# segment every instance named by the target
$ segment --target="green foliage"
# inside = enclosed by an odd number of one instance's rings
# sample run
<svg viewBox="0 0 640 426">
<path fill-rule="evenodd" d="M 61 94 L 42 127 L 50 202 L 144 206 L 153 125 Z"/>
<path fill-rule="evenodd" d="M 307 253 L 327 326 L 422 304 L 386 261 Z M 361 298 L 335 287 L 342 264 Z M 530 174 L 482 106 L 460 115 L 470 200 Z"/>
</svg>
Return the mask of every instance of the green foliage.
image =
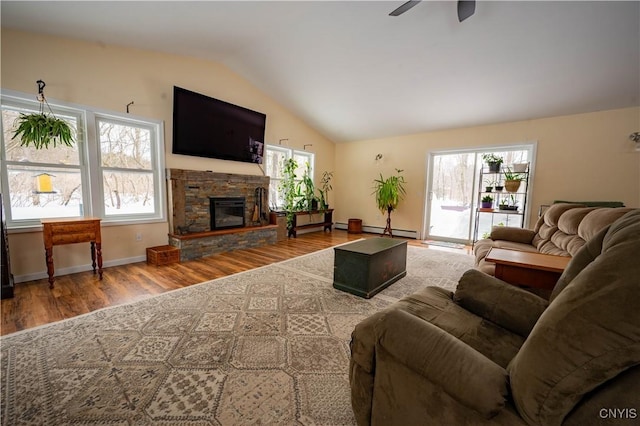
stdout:
<svg viewBox="0 0 640 426">
<path fill-rule="evenodd" d="M 524 180 L 525 178 L 524 174 L 516 173 L 512 172 L 510 168 L 507 168 L 505 172 L 504 171 L 504 176 L 505 180 L 520 181 Z"/>
<path fill-rule="evenodd" d="M 395 210 L 400 202 L 406 194 L 405 187 L 404 189 L 405 179 L 401 174 L 403 170 L 396 169 L 397 175 L 389 177 L 385 179 L 380 173 L 380 179 L 374 179 L 374 193 L 376 197 L 376 203 L 379 209 L 383 214 Z"/>
<path fill-rule="evenodd" d="M 305 170 L 301 181 L 297 185 L 297 189 L 296 191 L 298 196 L 301 197 L 298 204 L 298 210 L 312 210 L 312 204 L 315 199 L 315 187 L 312 179 L 310 175 L 310 165 L 307 161 Z"/>
<path fill-rule="evenodd" d="M 73 146 L 74 140 L 71 127 L 67 122 L 52 115 L 42 113 L 24 114 L 22 112 L 16 121 L 17 127 L 12 139 L 20 137 L 21 141 L 21 146 L 27 147 L 32 144 L 37 149 L 47 149 L 52 142 L 54 148 L 59 144 L 69 146 Z"/>
<path fill-rule="evenodd" d="M 485 162 L 490 163 L 495 163 L 502 164 L 504 160 L 503 159 L 503 158 L 492 153 L 490 154 L 483 154 L 482 157 Z"/>
<path fill-rule="evenodd" d="M 486 196 L 482 197 L 481 201 L 484 202 L 491 202 L 495 199 L 489 195 L 484 195 Z"/>
<path fill-rule="evenodd" d="M 284 175 L 279 187 L 284 199 L 284 209 L 286 213 L 287 221 L 287 226 L 290 228 L 293 224 L 293 220 L 295 209 L 296 199 L 298 198 L 297 187 L 295 179 L 295 172 L 298 166 L 297 162 L 291 158 L 284 161 L 283 175 Z"/>
<path fill-rule="evenodd" d="M 328 206 L 328 191 L 332 190 L 331 181 L 333 177 L 333 172 L 324 171 L 321 181 L 321 185 L 319 191 L 319 201 L 321 210 L 326 210 Z"/>
</svg>

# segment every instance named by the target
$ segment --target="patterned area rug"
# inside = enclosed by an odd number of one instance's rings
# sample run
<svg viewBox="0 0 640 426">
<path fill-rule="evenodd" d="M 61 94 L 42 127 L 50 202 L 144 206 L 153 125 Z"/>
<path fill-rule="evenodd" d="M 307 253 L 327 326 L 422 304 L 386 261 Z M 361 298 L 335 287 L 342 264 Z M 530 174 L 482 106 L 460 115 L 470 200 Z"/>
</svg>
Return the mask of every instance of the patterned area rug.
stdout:
<svg viewBox="0 0 640 426">
<path fill-rule="evenodd" d="M 0 340 L 2 425 L 242 425 L 265 424 L 298 425 L 355 425 L 351 409 L 348 379 L 349 345 L 350 333 L 360 320 L 425 285 L 435 285 L 454 290 L 459 275 L 472 266 L 472 256 L 409 246 L 406 276 L 368 301 L 332 288 L 333 253 L 331 249 L 175 291 L 130 304 L 106 309 L 50 325 L 5 336 Z"/>
</svg>

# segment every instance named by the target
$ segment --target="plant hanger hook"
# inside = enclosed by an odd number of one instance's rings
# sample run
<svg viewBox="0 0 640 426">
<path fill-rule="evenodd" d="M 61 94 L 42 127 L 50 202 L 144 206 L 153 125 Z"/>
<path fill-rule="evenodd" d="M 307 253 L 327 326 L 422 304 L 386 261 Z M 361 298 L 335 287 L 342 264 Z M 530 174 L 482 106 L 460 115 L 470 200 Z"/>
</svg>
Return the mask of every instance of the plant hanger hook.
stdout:
<svg viewBox="0 0 640 426">
<path fill-rule="evenodd" d="M 46 85 L 46 83 L 42 80 L 37 80 L 38 92 L 38 98 L 37 98 L 40 102 L 44 102 L 45 98 L 44 97 L 44 88 Z"/>
</svg>

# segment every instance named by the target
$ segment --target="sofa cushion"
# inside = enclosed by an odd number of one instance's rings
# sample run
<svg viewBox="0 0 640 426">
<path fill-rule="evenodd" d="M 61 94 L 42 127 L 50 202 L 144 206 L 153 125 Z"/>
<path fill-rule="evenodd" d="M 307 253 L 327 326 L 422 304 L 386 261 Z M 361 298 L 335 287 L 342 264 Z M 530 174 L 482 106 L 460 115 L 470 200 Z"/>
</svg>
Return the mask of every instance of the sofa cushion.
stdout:
<svg viewBox="0 0 640 426">
<path fill-rule="evenodd" d="M 602 239 L 600 254 L 585 268 L 577 273 L 544 312 L 521 349 L 508 366 L 513 400 L 520 414 L 530 424 L 560 424 L 583 396 L 624 371 L 640 363 L 640 299 L 638 295 L 640 288 L 640 262 L 636 259 L 640 249 L 640 210 L 634 210 L 612 224 Z M 577 253 L 576 258 L 583 259 L 584 250 L 599 251 L 589 243 Z"/>
</svg>

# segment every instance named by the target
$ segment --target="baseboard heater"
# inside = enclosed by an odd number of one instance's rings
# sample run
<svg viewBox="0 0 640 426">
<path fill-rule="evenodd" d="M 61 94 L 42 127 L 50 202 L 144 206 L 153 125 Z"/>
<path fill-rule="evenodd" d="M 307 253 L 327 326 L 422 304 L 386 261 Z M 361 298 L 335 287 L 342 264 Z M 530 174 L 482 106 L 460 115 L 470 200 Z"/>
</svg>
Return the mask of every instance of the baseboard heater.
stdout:
<svg viewBox="0 0 640 426">
<path fill-rule="evenodd" d="M 419 235 L 417 231 L 413 230 L 405 230 L 392 228 L 393 235 L 396 236 L 410 238 L 415 239 L 419 239 Z M 363 225 L 362 230 L 367 233 L 382 234 L 385 228 L 376 226 L 367 226 Z M 336 222 L 334 226 L 336 229 L 347 230 L 348 228 L 348 223 Z"/>
</svg>

